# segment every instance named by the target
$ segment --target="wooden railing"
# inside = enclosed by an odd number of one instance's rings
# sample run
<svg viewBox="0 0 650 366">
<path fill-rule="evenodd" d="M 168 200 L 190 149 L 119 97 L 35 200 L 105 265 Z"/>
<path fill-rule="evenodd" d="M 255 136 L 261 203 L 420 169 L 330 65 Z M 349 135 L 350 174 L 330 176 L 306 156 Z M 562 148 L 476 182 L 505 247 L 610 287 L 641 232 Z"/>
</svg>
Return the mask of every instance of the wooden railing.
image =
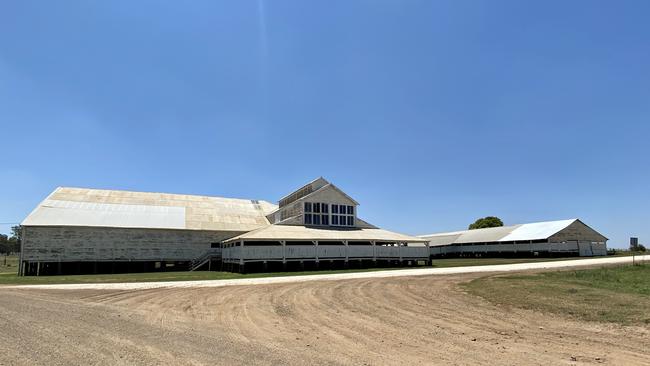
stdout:
<svg viewBox="0 0 650 366">
<path fill-rule="evenodd" d="M 205 253 L 198 257 L 193 260 L 190 265 L 190 271 L 194 271 L 199 268 L 205 264 L 209 261 L 215 259 L 221 259 L 222 253 L 222 248 L 209 248 Z"/>
</svg>

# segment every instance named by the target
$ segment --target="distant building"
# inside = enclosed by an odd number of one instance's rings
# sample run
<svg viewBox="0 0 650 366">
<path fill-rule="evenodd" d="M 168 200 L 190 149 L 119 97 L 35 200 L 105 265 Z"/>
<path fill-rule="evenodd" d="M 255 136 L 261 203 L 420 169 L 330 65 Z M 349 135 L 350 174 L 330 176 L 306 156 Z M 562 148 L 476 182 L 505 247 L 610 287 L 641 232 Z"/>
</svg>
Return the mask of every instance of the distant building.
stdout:
<svg viewBox="0 0 650 366">
<path fill-rule="evenodd" d="M 607 255 L 606 243 L 608 239 L 578 219 L 542 222 L 490 228 L 441 233 L 419 236 L 427 240 L 433 257 L 450 256 L 511 256 L 551 255 L 561 256 L 573 255 L 580 256 L 602 256 Z"/>
<path fill-rule="evenodd" d="M 23 222 L 23 237 L 19 273 L 23 275 L 121 272 L 203 268 L 215 265 L 231 270 L 241 270 L 245 267 L 282 268 L 293 265 L 312 267 L 355 264 L 369 266 L 393 262 L 406 264 L 429 260 L 427 240 L 377 228 L 357 216 L 358 202 L 323 178 L 318 178 L 281 199 L 278 206 L 267 201 L 188 195 L 57 187 Z M 410 247 L 408 243 L 421 243 Z"/>
</svg>

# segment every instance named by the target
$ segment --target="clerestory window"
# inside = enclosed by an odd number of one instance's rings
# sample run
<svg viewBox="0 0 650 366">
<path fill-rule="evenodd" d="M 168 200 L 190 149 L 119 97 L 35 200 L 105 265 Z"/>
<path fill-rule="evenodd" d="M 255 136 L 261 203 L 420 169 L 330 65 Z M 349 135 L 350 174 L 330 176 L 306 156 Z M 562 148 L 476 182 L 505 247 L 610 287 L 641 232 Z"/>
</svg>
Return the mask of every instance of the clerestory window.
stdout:
<svg viewBox="0 0 650 366">
<path fill-rule="evenodd" d="M 304 202 L 304 225 L 333 226 L 355 226 L 355 209 L 352 205 L 330 204 L 321 202 Z"/>
</svg>

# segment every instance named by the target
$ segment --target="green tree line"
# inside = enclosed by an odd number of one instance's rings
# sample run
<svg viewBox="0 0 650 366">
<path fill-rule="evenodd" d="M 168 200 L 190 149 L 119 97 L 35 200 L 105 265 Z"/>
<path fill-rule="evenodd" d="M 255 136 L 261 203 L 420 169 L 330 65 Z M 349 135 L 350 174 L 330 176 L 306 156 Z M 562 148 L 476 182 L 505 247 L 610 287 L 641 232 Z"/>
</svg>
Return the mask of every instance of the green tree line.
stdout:
<svg viewBox="0 0 650 366">
<path fill-rule="evenodd" d="M 19 226 L 15 226 L 11 228 L 11 236 L 0 234 L 0 254 L 15 253 L 20 252 L 21 244 L 22 236 L 21 238 L 22 228 Z"/>
</svg>

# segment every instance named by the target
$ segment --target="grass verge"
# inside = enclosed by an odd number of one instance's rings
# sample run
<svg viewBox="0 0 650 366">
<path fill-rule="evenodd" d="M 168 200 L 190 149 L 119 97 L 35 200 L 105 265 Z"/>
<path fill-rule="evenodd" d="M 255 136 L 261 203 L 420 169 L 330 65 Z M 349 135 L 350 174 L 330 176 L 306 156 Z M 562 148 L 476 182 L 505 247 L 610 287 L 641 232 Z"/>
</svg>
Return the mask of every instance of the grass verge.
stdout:
<svg viewBox="0 0 650 366">
<path fill-rule="evenodd" d="M 501 306 L 520 308 L 562 315 L 582 320 L 610 322 L 626 325 L 650 325 L 650 265 L 634 265 L 591 269 L 553 272 L 525 275 L 512 275 L 483 277 L 462 285 L 469 292 Z"/>
<path fill-rule="evenodd" d="M 223 280 L 232 279 L 277 277 L 342 273 L 364 272 L 407 269 L 409 267 L 401 267 L 397 268 L 383 268 L 353 269 L 310 271 L 258 273 L 243 274 L 227 272 L 208 271 L 162 272 L 134 273 L 82 275 L 40 276 L 26 276 L 20 277 L 13 273 L 0 273 L 0 285 L 56 284 L 104 283 L 150 282 L 175 281 Z"/>
<path fill-rule="evenodd" d="M 492 257 L 474 258 L 469 257 L 465 258 L 455 258 L 433 259 L 432 263 L 432 267 L 437 268 L 442 268 L 466 266 L 494 265 L 505 264 L 530 263 L 541 262 L 571 260 L 585 259 L 594 257 L 554 257 L 520 258 L 490 258 Z"/>
<path fill-rule="evenodd" d="M 163 272 L 81 275 L 43 276 L 30 276 L 20 277 L 16 275 L 18 263 L 17 257 L 8 257 L 8 267 L 0 267 L 0 285 L 45 284 L 107 283 L 132 282 L 188 281 L 203 280 L 220 280 L 229 279 L 309 275 L 360 272 L 406 269 L 402 267 L 392 268 L 350 269 L 294 272 L 278 272 L 242 274 L 227 272 L 206 271 L 184 272 Z M 465 266 L 523 263 L 580 259 L 580 257 L 568 257 L 564 258 L 457 258 L 433 259 L 432 268 L 443 268 Z"/>
</svg>

